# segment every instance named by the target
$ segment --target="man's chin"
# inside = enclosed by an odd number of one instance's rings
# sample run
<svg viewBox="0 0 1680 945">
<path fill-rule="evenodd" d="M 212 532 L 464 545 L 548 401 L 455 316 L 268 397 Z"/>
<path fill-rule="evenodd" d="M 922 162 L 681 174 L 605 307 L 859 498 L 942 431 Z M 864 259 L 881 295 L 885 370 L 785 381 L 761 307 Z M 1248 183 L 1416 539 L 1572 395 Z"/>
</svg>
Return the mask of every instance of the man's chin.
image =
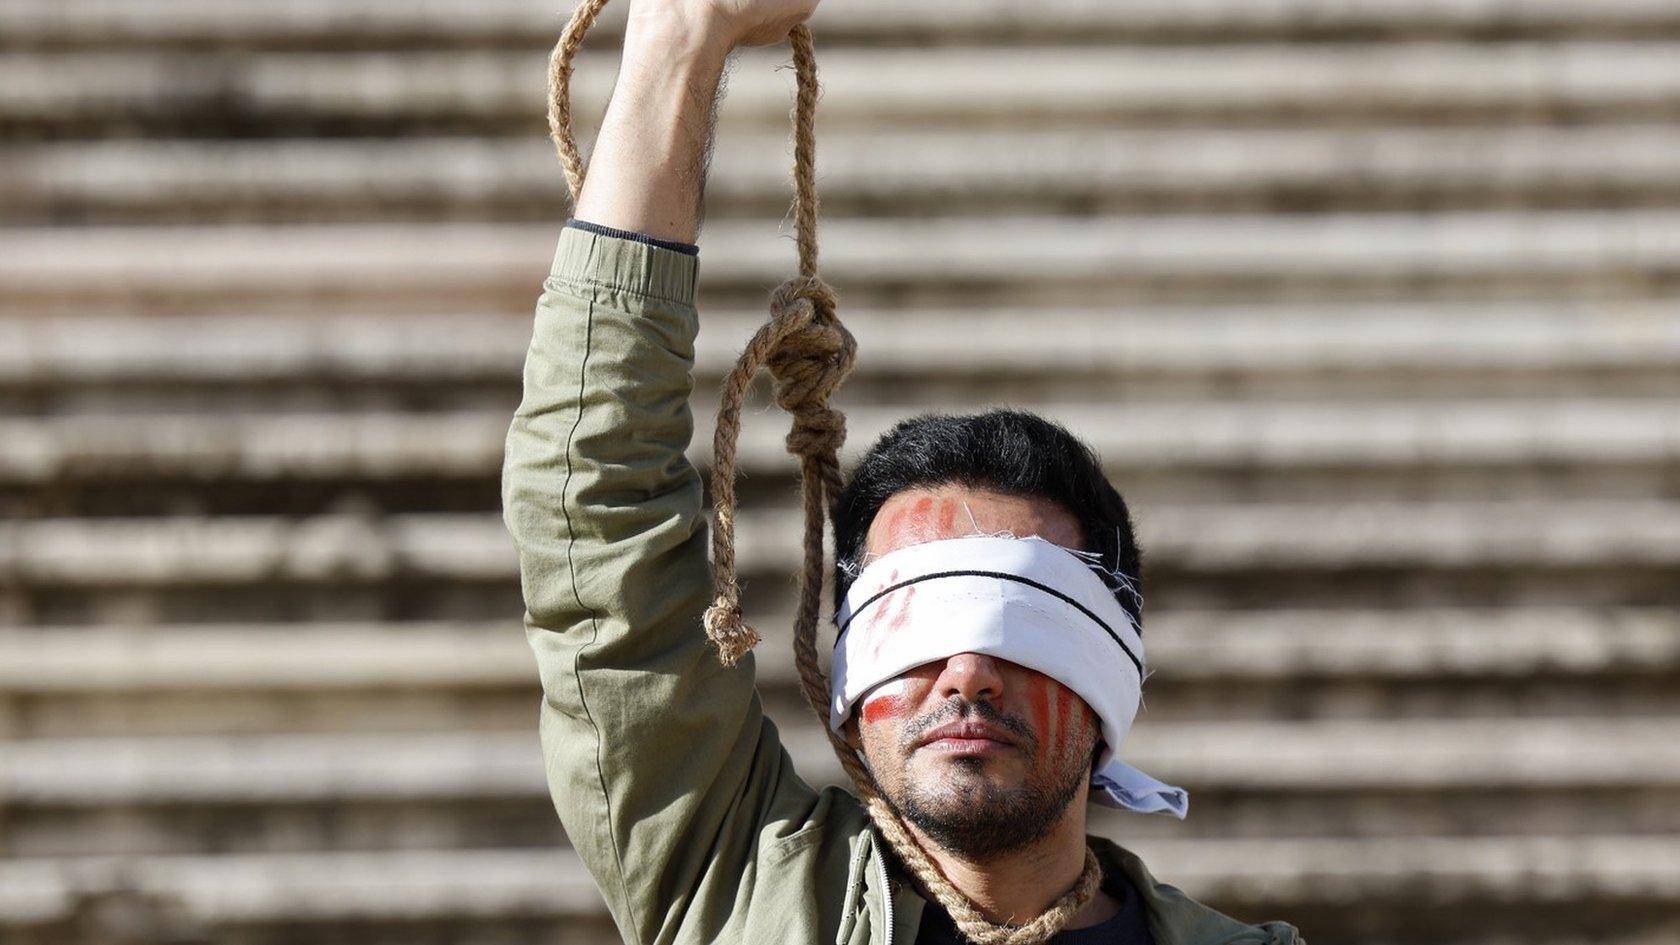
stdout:
<svg viewBox="0 0 1680 945">
<path fill-rule="evenodd" d="M 1005 817 L 1030 793 L 1025 783 L 1026 773 L 995 759 L 959 758 L 938 759 L 926 764 L 912 767 L 908 772 L 909 792 L 923 808 L 940 817 L 970 818 L 995 810 L 998 816 Z"/>
<path fill-rule="evenodd" d="M 1027 773 L 1017 759 L 993 755 L 953 755 L 919 754 L 906 769 L 908 779 L 928 796 L 952 788 L 962 788 L 965 794 L 979 790 L 1004 796 L 1023 788 Z"/>
<path fill-rule="evenodd" d="M 921 781 L 894 801 L 901 814 L 924 835 L 943 848 L 974 859 L 985 859 L 1012 852 L 1045 836 L 1066 810 L 1066 804 L 1059 805 L 1029 790 L 1005 787 L 981 773 L 956 771 L 947 777 L 931 781 Z"/>
</svg>

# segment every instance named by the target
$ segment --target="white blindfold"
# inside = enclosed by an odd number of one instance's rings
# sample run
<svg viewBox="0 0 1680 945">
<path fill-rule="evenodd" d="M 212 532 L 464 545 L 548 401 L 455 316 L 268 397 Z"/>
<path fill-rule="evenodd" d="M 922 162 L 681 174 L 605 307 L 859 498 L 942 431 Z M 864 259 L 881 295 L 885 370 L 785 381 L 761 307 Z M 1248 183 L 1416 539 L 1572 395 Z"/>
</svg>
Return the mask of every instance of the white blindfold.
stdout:
<svg viewBox="0 0 1680 945">
<path fill-rule="evenodd" d="M 1184 789 L 1163 783 L 1118 759 L 1117 752 L 1132 724 L 1139 704 L 1146 663 L 1140 633 L 1093 566 L 1066 548 L 1039 537 L 972 536 L 919 543 L 892 552 L 871 562 L 851 585 L 837 617 L 840 630 L 831 670 L 830 727 L 838 731 L 860 699 L 873 688 L 921 665 L 969 651 L 1005 660 L 1047 675 L 1081 697 L 1099 717 L 1104 745 L 1092 781 L 1092 799 L 1107 806 L 1186 817 L 1189 796 Z"/>
</svg>

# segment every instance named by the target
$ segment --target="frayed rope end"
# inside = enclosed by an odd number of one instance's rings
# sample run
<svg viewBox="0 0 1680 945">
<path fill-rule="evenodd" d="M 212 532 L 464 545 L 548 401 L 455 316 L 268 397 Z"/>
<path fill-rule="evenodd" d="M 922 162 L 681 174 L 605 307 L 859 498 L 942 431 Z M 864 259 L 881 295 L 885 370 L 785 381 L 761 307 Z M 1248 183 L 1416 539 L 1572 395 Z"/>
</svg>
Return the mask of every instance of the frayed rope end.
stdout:
<svg viewBox="0 0 1680 945">
<path fill-rule="evenodd" d="M 744 622 L 739 605 L 726 597 L 720 595 L 704 614 L 703 623 L 707 636 L 717 647 L 720 662 L 727 667 L 733 666 L 761 641 L 756 631 Z"/>
</svg>

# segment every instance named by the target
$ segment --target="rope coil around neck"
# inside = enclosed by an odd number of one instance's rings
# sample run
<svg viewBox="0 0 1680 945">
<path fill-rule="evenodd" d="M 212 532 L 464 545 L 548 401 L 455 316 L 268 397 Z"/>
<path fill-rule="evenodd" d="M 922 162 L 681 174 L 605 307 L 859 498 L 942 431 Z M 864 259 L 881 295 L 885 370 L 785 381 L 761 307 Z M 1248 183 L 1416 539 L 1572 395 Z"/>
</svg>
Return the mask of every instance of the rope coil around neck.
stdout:
<svg viewBox="0 0 1680 945">
<path fill-rule="evenodd" d="M 793 647 L 802 691 L 872 819 L 925 896 L 940 903 L 964 935 L 977 945 L 1039 945 L 1057 932 L 1094 896 L 1101 881 L 1101 867 L 1088 847 L 1081 877 L 1049 910 L 1024 925 L 994 924 L 953 884 L 885 798 L 857 751 L 827 725 L 828 681 L 819 663 L 816 639 L 825 562 L 824 529 L 844 485 L 837 457 L 846 435 L 844 414 L 828 405 L 830 395 L 850 373 L 856 361 L 856 342 L 836 315 L 837 295 L 817 272 L 814 112 L 819 90 L 811 32 L 803 23 L 789 32 L 798 85 L 794 111 L 796 222 L 800 272 L 771 291 L 769 319 L 754 335 L 724 380 L 715 436 L 711 483 L 714 507 L 713 554 L 717 595 L 702 621 L 723 665 L 733 665 L 760 640 L 742 616 L 734 550 L 736 456 L 742 401 L 760 366 L 771 371 L 776 402 L 794 417 L 785 445 L 800 461 L 804 520 L 803 557 Z M 550 56 L 548 124 L 575 203 L 586 172 L 571 131 L 570 83 L 575 55 L 607 0 L 582 0 Z"/>
</svg>

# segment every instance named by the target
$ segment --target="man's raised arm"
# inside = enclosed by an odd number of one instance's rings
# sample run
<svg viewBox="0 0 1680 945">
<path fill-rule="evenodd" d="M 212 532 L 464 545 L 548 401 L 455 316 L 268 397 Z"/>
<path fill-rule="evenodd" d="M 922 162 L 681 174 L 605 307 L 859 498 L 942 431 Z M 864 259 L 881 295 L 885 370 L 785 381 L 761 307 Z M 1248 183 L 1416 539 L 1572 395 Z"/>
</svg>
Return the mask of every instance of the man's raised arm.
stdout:
<svg viewBox="0 0 1680 945">
<path fill-rule="evenodd" d="M 816 0 L 635 0 L 619 79 L 577 204 L 575 225 L 564 228 L 540 299 L 524 373 L 524 395 L 507 437 L 502 486 L 503 516 L 518 548 L 527 630 L 542 680 L 541 739 L 551 793 L 572 844 L 596 879 L 628 942 L 716 937 L 730 921 L 737 888 L 764 832 L 811 797 L 792 773 L 754 694 L 751 659 L 725 670 L 704 638 L 700 617 L 713 596 L 700 478 L 684 456 L 694 426 L 688 405 L 697 321 L 694 303 L 697 257 L 667 244 L 694 242 L 716 90 L 733 46 L 770 41 L 810 14 Z"/>
<path fill-rule="evenodd" d="M 680 4 L 666 2 L 631 6 L 619 76 L 588 166 L 584 188 L 577 197 L 575 216 L 580 220 L 681 243 L 693 243 L 697 232 L 717 94 L 726 62 L 734 44 L 719 21 L 680 12 Z"/>
</svg>

